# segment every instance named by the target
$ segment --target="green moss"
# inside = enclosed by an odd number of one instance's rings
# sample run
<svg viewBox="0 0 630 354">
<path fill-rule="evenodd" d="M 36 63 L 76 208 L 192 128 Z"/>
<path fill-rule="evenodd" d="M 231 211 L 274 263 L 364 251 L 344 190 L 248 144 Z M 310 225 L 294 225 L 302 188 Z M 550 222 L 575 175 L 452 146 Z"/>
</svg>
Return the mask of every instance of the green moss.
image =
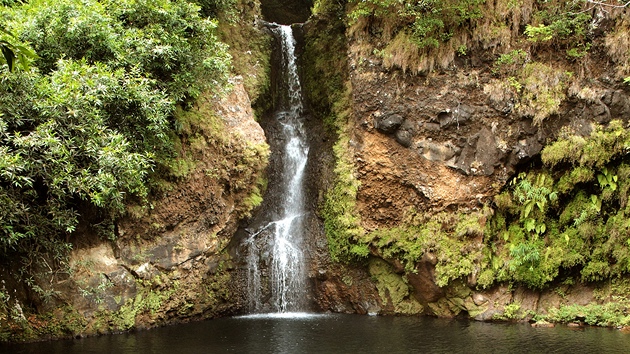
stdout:
<svg viewBox="0 0 630 354">
<path fill-rule="evenodd" d="M 485 232 L 480 220 L 485 219 L 484 212 L 475 212 L 458 214 L 440 213 L 433 215 L 414 214 L 406 224 L 398 227 L 377 229 L 366 235 L 364 239 L 372 247 L 385 259 L 396 259 L 401 261 L 407 272 L 415 272 L 415 266 L 425 253 L 429 252 L 437 256 L 437 264 L 435 270 L 436 282 L 438 286 L 446 286 L 453 280 L 469 276 L 475 271 L 476 265 L 483 263 L 484 256 L 481 249 L 470 246 L 470 237 L 482 237 Z"/>
<path fill-rule="evenodd" d="M 599 281 L 627 274 L 630 270 L 630 223 L 627 210 L 628 176 L 627 158 L 628 134 L 620 121 L 612 121 L 608 127 L 595 127 L 590 137 L 573 136 L 567 131 L 563 132 L 559 140 L 547 146 L 543 151 L 542 157 L 545 167 L 541 170 L 520 175 L 510 184 L 509 189 L 495 199 L 498 208 L 487 230 L 501 244 L 490 258 L 501 258 L 504 264 L 509 264 L 508 269 L 499 269 L 496 274 L 496 280 L 523 283 L 531 287 L 542 288 L 553 282 L 562 270 L 580 271 L 582 281 Z M 483 286 L 487 286 L 489 280 L 484 280 Z M 488 271 L 484 277 L 491 278 Z"/>
<path fill-rule="evenodd" d="M 20 342 L 31 341 L 41 339 L 48 339 L 72 337 L 85 331 L 87 324 L 87 319 L 71 306 L 67 305 L 54 310 L 42 314 L 32 315 L 28 315 L 28 318 L 20 316 L 20 318 L 14 315 L 10 318 L 0 319 L 0 342 Z"/>
<path fill-rule="evenodd" d="M 96 316 L 96 329 L 105 332 L 127 331 L 136 327 L 137 319 L 139 315 L 146 315 L 152 318 L 156 318 L 163 307 L 179 290 L 179 284 L 176 282 L 165 281 L 158 276 L 150 281 L 141 281 L 137 282 L 138 292 L 134 298 L 127 299 L 123 305 L 116 311 L 104 310 L 100 310 Z"/>
<path fill-rule="evenodd" d="M 376 283 L 380 298 L 384 304 L 390 304 L 396 313 L 405 314 L 417 314 L 423 312 L 423 307 L 410 294 L 409 285 L 404 277 L 393 272 L 391 266 L 381 259 L 373 258 L 369 264 L 369 271 Z"/>
<path fill-rule="evenodd" d="M 354 174 L 354 167 L 350 159 L 347 145 L 350 141 L 342 136 L 335 145 L 334 149 L 337 160 L 335 171 L 336 176 L 334 186 L 327 192 L 322 212 L 330 253 L 333 260 L 349 260 L 355 258 L 363 258 L 368 254 L 364 253 L 367 249 L 365 244 L 362 240 L 365 232 L 360 225 L 360 217 L 356 209 L 356 199 L 359 183 Z"/>
<path fill-rule="evenodd" d="M 257 180 L 254 186 L 250 195 L 245 199 L 244 203 L 247 210 L 247 214 L 251 213 L 250 212 L 261 204 L 263 200 L 263 196 L 267 188 L 267 184 L 268 182 L 266 176 L 260 176 Z"/>
<path fill-rule="evenodd" d="M 557 69 L 541 62 L 532 62 L 525 65 L 518 75 L 518 80 L 522 88 L 519 105 L 517 107 L 517 111 L 521 114 L 531 116 L 535 125 L 541 125 L 543 120 L 553 114 L 557 113 L 560 105 L 566 97 L 565 92 L 572 75 L 560 69 Z"/>
<path fill-rule="evenodd" d="M 620 156 L 625 154 L 630 146 L 630 134 L 622 121 L 615 120 L 605 127 L 595 125 L 590 136 L 586 138 L 578 135 L 572 135 L 570 131 L 565 130 L 558 141 L 545 147 L 541 153 L 542 161 L 551 168 L 563 163 L 567 163 L 589 168 L 601 168 L 605 166 L 612 160 Z"/>
<path fill-rule="evenodd" d="M 583 183 L 587 183 L 593 181 L 595 177 L 594 171 L 588 167 L 579 166 L 575 168 L 568 174 L 563 175 L 558 182 L 556 187 L 559 193 L 566 194 L 572 191 L 578 184 Z"/>
<path fill-rule="evenodd" d="M 232 57 L 233 71 L 243 77 L 243 84 L 252 102 L 257 117 L 271 107 L 270 90 L 271 83 L 270 76 L 270 62 L 272 37 L 268 35 L 253 25 L 260 16 L 260 5 L 258 1 L 242 0 L 233 0 L 237 3 L 230 14 L 233 18 L 227 18 L 220 22 L 219 33 L 221 40 L 229 45 Z"/>
</svg>

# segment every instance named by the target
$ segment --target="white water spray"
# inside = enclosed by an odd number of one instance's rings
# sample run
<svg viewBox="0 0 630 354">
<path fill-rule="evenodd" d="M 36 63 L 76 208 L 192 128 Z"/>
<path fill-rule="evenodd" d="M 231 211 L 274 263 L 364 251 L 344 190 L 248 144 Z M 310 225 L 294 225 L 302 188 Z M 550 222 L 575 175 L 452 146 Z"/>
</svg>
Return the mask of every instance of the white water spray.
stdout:
<svg viewBox="0 0 630 354">
<path fill-rule="evenodd" d="M 286 102 L 275 115 L 282 128 L 284 145 L 282 158 L 283 164 L 281 179 L 277 183 L 284 186 L 279 197 L 280 217 L 251 234 L 247 241 L 248 255 L 248 287 L 250 303 L 250 309 L 257 312 L 262 310 L 262 292 L 264 286 L 260 266 L 262 259 L 271 258 L 268 275 L 272 309 L 277 312 L 287 312 L 303 310 L 305 305 L 306 289 L 306 267 L 304 253 L 303 231 L 304 201 L 304 173 L 307 161 L 308 151 L 302 119 L 303 107 L 301 86 L 298 75 L 295 52 L 295 40 L 290 26 L 275 26 L 271 28 L 281 42 L 282 54 L 282 73 L 286 89 Z M 257 242 L 257 238 L 264 234 L 270 234 L 267 244 Z"/>
</svg>

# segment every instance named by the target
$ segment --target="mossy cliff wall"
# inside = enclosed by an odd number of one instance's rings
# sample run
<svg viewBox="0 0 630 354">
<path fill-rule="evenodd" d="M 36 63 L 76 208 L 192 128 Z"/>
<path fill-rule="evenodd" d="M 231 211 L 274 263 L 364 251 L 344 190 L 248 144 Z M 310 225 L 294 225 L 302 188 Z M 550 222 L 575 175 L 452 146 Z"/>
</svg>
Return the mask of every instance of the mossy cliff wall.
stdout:
<svg viewBox="0 0 630 354">
<path fill-rule="evenodd" d="M 372 1 L 318 1 L 312 18 L 306 25 L 306 82 L 313 106 L 321 105 L 321 116 L 336 133 L 334 174 L 321 207 L 332 261 L 345 264 L 339 272 L 330 267 L 317 278 L 321 307 L 337 311 L 371 311 L 383 313 L 423 313 L 449 317 L 462 316 L 480 319 L 525 319 L 585 322 L 606 325 L 627 325 L 628 224 L 625 174 L 628 150 L 627 122 L 630 116 L 629 77 L 630 45 L 619 35 L 628 29 L 629 9 L 614 3 L 598 6 L 590 2 L 478 1 L 424 3 Z M 602 317 L 583 315 L 591 312 L 607 312 Z"/>
<path fill-rule="evenodd" d="M 110 333 L 232 314 L 241 310 L 242 288 L 233 281 L 236 266 L 228 251 L 228 246 L 240 220 L 248 216 L 254 207 L 260 204 L 269 150 L 263 130 L 256 121 L 252 105 L 265 110 L 269 79 L 270 38 L 255 26 L 261 15 L 258 1 L 239 0 L 236 10 L 220 16 L 220 32 L 223 41 L 229 44 L 234 66 L 229 90 L 219 95 L 205 93 L 189 108 L 178 109 L 175 115 L 177 157 L 168 162 L 168 171 L 157 171 L 152 178 L 153 192 L 147 204 L 128 205 L 126 215 L 114 223 L 115 238 L 108 240 L 97 236 L 97 228 L 89 212 L 82 211 L 83 219 L 70 240 L 72 248 L 59 269 L 42 269 L 37 274 L 21 275 L 13 269 L 0 269 L 0 341 L 26 341 Z"/>
</svg>

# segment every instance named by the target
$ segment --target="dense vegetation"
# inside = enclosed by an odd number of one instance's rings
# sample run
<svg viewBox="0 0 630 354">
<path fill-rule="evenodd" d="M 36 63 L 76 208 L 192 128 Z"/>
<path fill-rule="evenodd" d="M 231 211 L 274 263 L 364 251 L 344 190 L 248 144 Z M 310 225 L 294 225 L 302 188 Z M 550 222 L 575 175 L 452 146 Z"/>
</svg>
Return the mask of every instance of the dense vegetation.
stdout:
<svg viewBox="0 0 630 354">
<path fill-rule="evenodd" d="M 89 217 L 105 237 L 113 237 L 113 219 L 122 214 L 130 200 L 144 205 L 151 191 L 149 178 L 155 169 L 168 170 L 165 163 L 175 155 L 173 147 L 178 126 L 174 113 L 177 106 L 185 108 L 205 90 L 221 91 L 226 84 L 231 59 L 226 46 L 216 38 L 216 22 L 206 17 L 228 9 L 233 0 L 210 0 L 193 2 L 182 0 L 68 0 L 54 1 L 33 0 L 28 2 L 5 2 L 0 11 L 5 58 L 12 59 L 4 47 L 22 59 L 30 59 L 20 54 L 34 52 L 37 56 L 17 70 L 8 59 L 0 74 L 0 257 L 5 264 L 22 264 L 21 270 L 25 275 L 36 262 L 49 264 L 53 260 L 43 254 L 54 255 L 55 261 L 62 261 L 69 244 L 68 240 L 82 218 Z"/>
</svg>

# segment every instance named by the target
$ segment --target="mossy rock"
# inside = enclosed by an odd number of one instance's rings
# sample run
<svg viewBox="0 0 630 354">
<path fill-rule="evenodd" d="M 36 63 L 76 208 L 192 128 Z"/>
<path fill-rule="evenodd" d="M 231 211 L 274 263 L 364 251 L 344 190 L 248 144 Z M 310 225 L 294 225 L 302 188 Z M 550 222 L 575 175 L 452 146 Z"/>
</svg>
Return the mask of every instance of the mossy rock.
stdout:
<svg viewBox="0 0 630 354">
<path fill-rule="evenodd" d="M 392 306 L 395 313 L 409 315 L 423 313 L 424 307 L 414 298 L 410 296 L 410 288 L 405 278 L 394 272 L 392 267 L 382 259 L 372 258 L 369 264 L 369 271 L 376 283 L 379 295 L 383 304 Z"/>
</svg>

